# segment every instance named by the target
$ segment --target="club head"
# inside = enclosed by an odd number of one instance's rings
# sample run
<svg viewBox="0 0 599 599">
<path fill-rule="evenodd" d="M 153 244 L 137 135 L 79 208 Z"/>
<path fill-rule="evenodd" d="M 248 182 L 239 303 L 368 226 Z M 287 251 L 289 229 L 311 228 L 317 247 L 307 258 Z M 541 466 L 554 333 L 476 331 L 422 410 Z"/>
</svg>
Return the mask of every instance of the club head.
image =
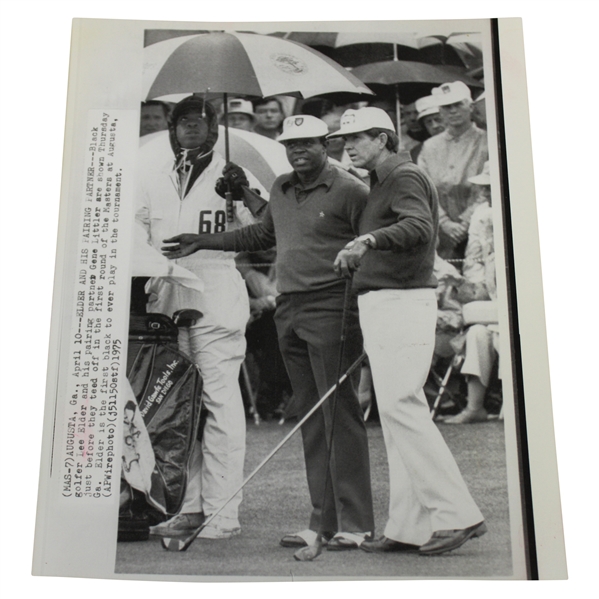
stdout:
<svg viewBox="0 0 599 599">
<path fill-rule="evenodd" d="M 174 538 L 168 538 L 166 537 L 161 540 L 163 548 L 169 551 L 173 551 L 178 552 L 185 551 L 187 548 L 185 540 Z"/>
<path fill-rule="evenodd" d="M 294 558 L 298 561 L 312 561 L 322 553 L 322 541 L 317 540 L 315 544 L 310 545 L 303 547 L 294 553 Z"/>
</svg>

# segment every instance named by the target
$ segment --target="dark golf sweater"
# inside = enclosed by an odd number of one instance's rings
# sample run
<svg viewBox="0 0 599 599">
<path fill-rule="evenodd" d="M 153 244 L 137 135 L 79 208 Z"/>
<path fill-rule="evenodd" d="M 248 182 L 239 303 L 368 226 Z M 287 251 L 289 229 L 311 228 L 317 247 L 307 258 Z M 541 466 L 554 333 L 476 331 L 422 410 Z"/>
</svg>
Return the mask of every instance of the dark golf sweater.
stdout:
<svg viewBox="0 0 599 599">
<path fill-rule="evenodd" d="M 294 172 L 276 178 L 271 191 L 269 204 L 260 223 L 224 234 L 224 249 L 235 251 L 255 251 L 267 249 L 276 245 L 277 249 L 276 271 L 278 292 L 283 293 L 314 291 L 345 285 L 333 271 L 333 264 L 338 252 L 350 241 L 357 237 L 360 216 L 366 204 L 368 187 L 351 174 L 327 163 L 315 182 L 303 187 Z"/>
<path fill-rule="evenodd" d="M 360 267 L 354 276 L 354 289 L 359 293 L 382 289 L 404 289 L 429 287 L 436 288 L 437 282 L 433 273 L 438 227 L 438 196 L 433 182 L 420 168 L 413 164 L 409 152 L 403 151 L 394 154 L 370 173 L 371 189 L 367 204 L 362 214 L 359 227 L 360 234 L 371 233 L 376 241 L 376 249 L 370 250 L 363 257 Z"/>
</svg>

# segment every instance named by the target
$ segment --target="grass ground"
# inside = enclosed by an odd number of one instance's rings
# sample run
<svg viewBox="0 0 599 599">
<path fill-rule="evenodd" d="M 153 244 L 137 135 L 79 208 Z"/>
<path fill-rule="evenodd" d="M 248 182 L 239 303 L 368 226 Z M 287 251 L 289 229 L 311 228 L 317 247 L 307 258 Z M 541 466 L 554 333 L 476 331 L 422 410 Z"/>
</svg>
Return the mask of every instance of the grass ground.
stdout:
<svg viewBox="0 0 599 599">
<path fill-rule="evenodd" d="M 186 552 L 174 553 L 163 550 L 158 540 L 118 544 L 115 573 L 126 574 L 220 577 L 226 576 L 238 579 L 271 577 L 275 580 L 315 579 L 329 577 L 337 579 L 358 578 L 430 577 L 434 578 L 487 577 L 496 578 L 511 575 L 511 558 L 503 424 L 499 421 L 491 421 L 483 424 L 454 426 L 440 424 L 440 428 L 461 469 L 472 494 L 486 518 L 490 533 L 481 538 L 470 541 L 456 551 L 436 557 L 424 557 L 412 554 L 369 554 L 359 550 L 340 552 L 325 552 L 313 562 L 298 562 L 293 559 L 294 550 L 281 548 L 277 542 L 283 534 L 306 528 L 310 509 L 300 437 L 296 434 L 246 487 L 240 513 L 242 532 L 240 536 L 224 541 L 196 540 Z M 386 456 L 380 424 L 368 423 L 377 534 L 381 534 L 385 526 L 388 498 L 388 480 Z M 289 430 L 293 424 L 280 425 L 269 422 L 255 426 L 248 421 L 246 472 L 251 472 Z"/>
</svg>

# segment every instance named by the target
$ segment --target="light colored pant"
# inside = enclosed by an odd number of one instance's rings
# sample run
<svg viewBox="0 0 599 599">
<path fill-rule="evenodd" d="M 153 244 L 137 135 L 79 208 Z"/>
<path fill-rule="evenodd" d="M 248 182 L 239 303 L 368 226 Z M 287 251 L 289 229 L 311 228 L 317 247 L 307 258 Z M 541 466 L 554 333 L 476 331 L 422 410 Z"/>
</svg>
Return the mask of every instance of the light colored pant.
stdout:
<svg viewBox="0 0 599 599">
<path fill-rule="evenodd" d="M 482 521 L 483 517 L 471 496 L 449 449 L 432 419 L 423 389 L 429 371 L 434 348 L 437 307 L 434 289 L 416 289 L 400 290 L 388 289 L 369 292 L 359 297 L 360 320 L 366 349 L 370 362 L 389 465 L 390 488 L 389 517 L 384 533 L 388 538 L 405 543 L 421 545 L 428 541 L 435 530 L 462 529 Z"/>
<path fill-rule="evenodd" d="M 468 330 L 466 334 L 465 359 L 462 365 L 461 372 L 464 375 L 473 375 L 477 376 L 485 387 L 488 387 L 493 367 L 498 351 L 499 334 L 493 331 L 487 326 L 483 324 L 473 324 Z"/>
<path fill-rule="evenodd" d="M 154 292 L 155 296 L 148 309 L 172 314 L 175 309 L 192 308 L 199 309 L 204 315 L 194 327 L 179 329 L 179 349 L 190 356 L 200 369 L 203 381 L 202 400 L 208 412 L 201 442 L 196 442 L 190 463 L 188 484 L 181 513 L 203 512 L 210 516 L 242 484 L 245 452 L 245 414 L 238 380 L 240 368 L 245 356 L 245 328 L 249 315 L 249 305 L 245 284 L 233 264 L 229 265 L 215 263 L 206 265 L 200 274 L 206 287 L 202 294 L 178 286 L 162 283 Z M 242 497 L 240 492 L 212 523 L 218 526 L 230 528 L 239 526 L 238 510 Z"/>
</svg>

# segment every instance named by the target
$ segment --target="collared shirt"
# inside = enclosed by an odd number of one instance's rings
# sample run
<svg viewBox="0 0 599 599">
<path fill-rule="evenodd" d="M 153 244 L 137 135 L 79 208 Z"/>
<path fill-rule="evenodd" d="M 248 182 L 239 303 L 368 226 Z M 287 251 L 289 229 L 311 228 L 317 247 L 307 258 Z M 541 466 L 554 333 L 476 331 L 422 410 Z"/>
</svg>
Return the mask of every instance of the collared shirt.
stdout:
<svg viewBox="0 0 599 599">
<path fill-rule="evenodd" d="M 360 219 L 360 234 L 371 234 L 375 240 L 375 248 L 364 255 L 360 269 L 354 274 L 354 287 L 359 292 L 390 288 L 401 289 L 408 288 L 437 287 L 433 271 L 438 222 L 438 199 L 436 189 L 430 178 L 412 162 L 408 150 L 390 156 L 370 173 L 371 189 L 367 204 Z"/>
<path fill-rule="evenodd" d="M 282 176 L 281 186 L 283 193 L 295 199 L 296 202 L 300 203 L 308 199 L 328 192 L 334 180 L 334 171 L 326 162 L 319 175 L 314 181 L 304 184 L 300 180 L 295 171 Z"/>
<path fill-rule="evenodd" d="M 476 197 L 472 184 L 468 182 L 468 178 L 478 175 L 482 171 L 484 163 L 488 160 L 488 152 L 487 133 L 473 123 L 465 132 L 458 136 L 454 136 L 447 130 L 425 141 L 418 157 L 418 164 L 432 179 L 439 195 L 440 213 L 440 222 L 442 226 L 447 219 L 465 224 L 469 223 Z"/>
<path fill-rule="evenodd" d="M 271 191 L 269 204 L 264 213 L 261 223 L 225 234 L 225 248 L 236 251 L 255 251 L 277 246 L 277 290 L 281 293 L 293 293 L 319 290 L 345 285 L 333 271 L 333 263 L 339 251 L 358 235 L 359 220 L 368 195 L 368 187 L 352 175 L 337 167 L 326 164 L 318 179 L 304 187 L 294 172 L 277 178 Z"/>
</svg>

